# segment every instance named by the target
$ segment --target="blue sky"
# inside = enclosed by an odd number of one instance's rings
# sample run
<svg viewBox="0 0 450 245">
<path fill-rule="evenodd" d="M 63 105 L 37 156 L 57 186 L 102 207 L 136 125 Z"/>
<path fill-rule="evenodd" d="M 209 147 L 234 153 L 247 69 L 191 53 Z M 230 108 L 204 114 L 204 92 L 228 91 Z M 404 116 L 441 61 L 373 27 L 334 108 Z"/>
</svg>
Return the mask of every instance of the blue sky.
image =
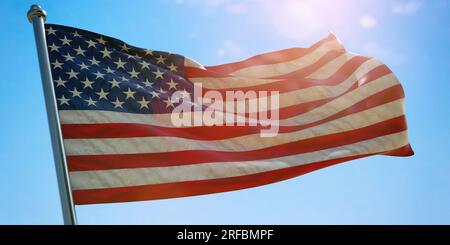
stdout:
<svg viewBox="0 0 450 245">
<path fill-rule="evenodd" d="M 403 84 L 406 94 L 406 106 L 410 140 L 417 155 L 409 158 L 377 156 L 345 163 L 276 184 L 240 191 L 196 197 L 130 203 L 77 206 L 79 224 L 450 224 L 450 162 L 448 153 L 450 144 L 450 55 L 450 1 L 440 0 L 371 1 L 367 0 L 318 1 L 282 0 L 277 1 L 185 0 L 138 1 L 5 1 L 0 2 L 1 55 L 0 70 L 3 78 L 0 108 L 0 224 L 61 224 L 62 220 L 42 90 L 32 28 L 25 17 L 31 3 L 40 3 L 48 13 L 48 23 L 62 24 L 89 30 L 118 38 L 136 46 L 179 53 L 190 57 L 205 65 L 213 65 L 242 59 L 263 52 L 292 47 L 305 47 L 326 36 L 329 30 L 335 33 L 349 51 L 377 57 L 388 64 Z"/>
</svg>

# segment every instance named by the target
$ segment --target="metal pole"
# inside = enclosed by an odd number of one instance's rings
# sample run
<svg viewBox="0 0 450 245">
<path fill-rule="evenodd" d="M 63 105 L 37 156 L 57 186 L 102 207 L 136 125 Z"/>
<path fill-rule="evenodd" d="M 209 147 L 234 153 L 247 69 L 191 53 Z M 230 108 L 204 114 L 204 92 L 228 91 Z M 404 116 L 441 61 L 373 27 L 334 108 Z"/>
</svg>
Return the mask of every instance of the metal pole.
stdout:
<svg viewBox="0 0 450 245">
<path fill-rule="evenodd" d="M 64 149 L 59 117 L 57 107 L 57 103 L 53 85 L 49 56 L 47 50 L 46 38 L 45 34 L 44 23 L 46 19 L 46 12 L 38 5 L 32 5 L 27 14 L 28 19 L 33 25 L 34 32 L 37 49 L 42 82 L 46 106 L 50 132 L 58 183 L 61 202 L 63 217 L 65 225 L 76 225 L 76 220 L 75 209 L 73 204 L 73 200 L 70 186 L 69 175 L 67 167 L 65 153 Z"/>
</svg>

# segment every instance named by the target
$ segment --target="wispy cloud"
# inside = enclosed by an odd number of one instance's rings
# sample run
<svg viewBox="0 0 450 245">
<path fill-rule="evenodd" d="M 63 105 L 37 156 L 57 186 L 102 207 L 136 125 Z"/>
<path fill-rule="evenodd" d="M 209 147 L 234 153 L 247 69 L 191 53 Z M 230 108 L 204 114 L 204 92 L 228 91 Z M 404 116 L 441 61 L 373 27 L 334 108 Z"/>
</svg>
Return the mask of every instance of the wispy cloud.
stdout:
<svg viewBox="0 0 450 245">
<path fill-rule="evenodd" d="M 230 40 L 225 40 L 220 48 L 217 49 L 217 52 L 216 52 L 219 57 L 230 57 L 234 58 L 239 57 L 242 55 L 242 49 L 232 41 Z"/>
<path fill-rule="evenodd" d="M 422 0 L 410 0 L 412 1 L 402 2 L 398 2 L 393 5 L 392 12 L 398 14 L 413 14 L 415 13 L 421 8 L 423 3 Z"/>
<path fill-rule="evenodd" d="M 280 35 L 292 39 L 301 40 L 309 37 L 322 35 L 329 30 L 347 29 L 351 29 L 351 26 L 359 26 L 359 18 L 354 16 L 362 11 L 357 9 L 359 5 L 359 1 L 351 0 L 340 0 L 336 8 L 336 1 L 330 0 L 282 0 L 272 1 L 268 0 L 259 2 L 265 17 L 265 18 Z M 363 19 L 365 26 L 374 26 L 374 21 L 369 22 Z"/>
<path fill-rule="evenodd" d="M 361 27 L 366 28 L 372 28 L 376 26 L 377 24 L 377 19 L 373 16 L 369 15 L 365 15 L 361 17 L 359 22 Z"/>
</svg>

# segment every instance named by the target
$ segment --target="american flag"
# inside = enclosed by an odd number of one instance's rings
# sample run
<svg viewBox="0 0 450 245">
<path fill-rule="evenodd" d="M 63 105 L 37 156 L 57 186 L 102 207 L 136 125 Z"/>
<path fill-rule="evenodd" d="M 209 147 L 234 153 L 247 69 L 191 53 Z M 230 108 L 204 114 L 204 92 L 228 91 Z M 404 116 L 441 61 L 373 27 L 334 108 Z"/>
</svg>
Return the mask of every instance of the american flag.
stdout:
<svg viewBox="0 0 450 245">
<path fill-rule="evenodd" d="M 205 67 L 184 56 L 136 47 L 111 37 L 75 28 L 46 23 L 46 36 L 64 142 L 64 146 L 75 204 L 108 203 L 160 199 L 215 193 L 259 186 L 284 180 L 342 162 L 378 154 L 396 156 L 408 156 L 413 154 L 408 141 L 404 109 L 404 92 L 399 82 L 388 67 L 376 59 L 347 52 L 333 34 L 307 48 L 293 48 L 263 54 L 241 61 L 222 65 Z M 169 116 L 177 105 L 170 97 L 177 91 L 188 98 L 192 96 L 194 83 L 201 83 L 204 89 L 224 94 L 228 91 L 280 91 L 279 134 L 274 137 L 260 137 L 258 126 L 208 126 L 174 127 Z"/>
</svg>

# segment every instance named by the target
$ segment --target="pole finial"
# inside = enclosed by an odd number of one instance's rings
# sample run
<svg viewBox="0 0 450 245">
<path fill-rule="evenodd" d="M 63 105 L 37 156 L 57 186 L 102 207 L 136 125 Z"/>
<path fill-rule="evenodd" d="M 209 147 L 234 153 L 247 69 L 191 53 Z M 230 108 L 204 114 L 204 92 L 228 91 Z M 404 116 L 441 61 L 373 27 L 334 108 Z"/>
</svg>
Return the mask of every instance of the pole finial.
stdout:
<svg viewBox="0 0 450 245">
<path fill-rule="evenodd" d="M 41 6 L 36 4 L 34 4 L 29 8 L 31 9 L 27 12 L 27 16 L 29 21 L 32 22 L 33 17 L 37 16 L 38 17 L 42 17 L 45 23 L 46 18 L 46 14 L 45 10 L 43 10 Z"/>
</svg>

